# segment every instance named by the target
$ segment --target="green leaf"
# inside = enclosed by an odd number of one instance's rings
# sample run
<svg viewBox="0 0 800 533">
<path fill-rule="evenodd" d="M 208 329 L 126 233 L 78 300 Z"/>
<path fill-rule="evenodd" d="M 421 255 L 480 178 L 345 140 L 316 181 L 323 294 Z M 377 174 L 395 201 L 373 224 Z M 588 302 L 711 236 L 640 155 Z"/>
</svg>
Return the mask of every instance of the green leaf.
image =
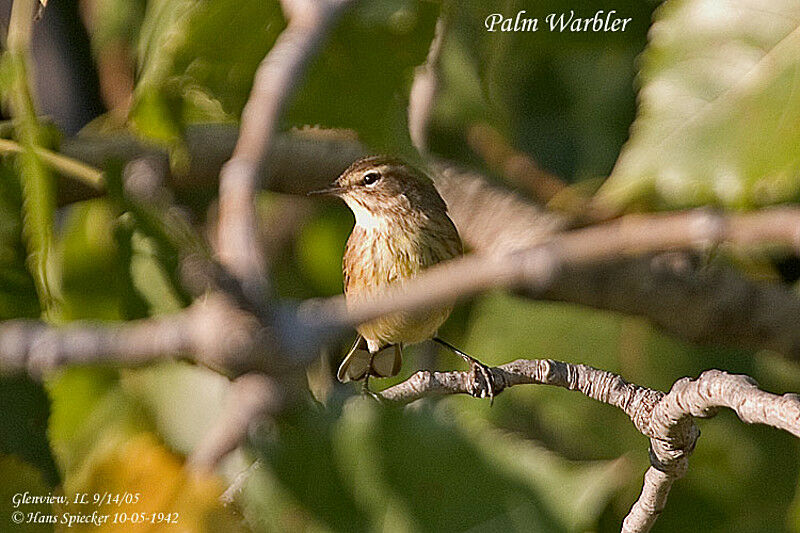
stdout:
<svg viewBox="0 0 800 533">
<path fill-rule="evenodd" d="M 25 52 L 21 51 L 6 51 L 0 58 L 8 86 L 3 95 L 15 120 L 15 136 L 24 149 L 15 159 L 21 191 L 22 235 L 28 253 L 27 265 L 35 283 L 42 310 L 47 317 L 54 317 L 58 306 L 59 289 L 53 254 L 53 226 L 56 203 L 54 194 L 55 182 L 52 174 L 35 151 L 37 147 L 43 146 L 47 133 L 38 123 L 28 84 L 28 69 Z"/>
<path fill-rule="evenodd" d="M 333 410 L 314 413 L 306 410 L 280 420 L 277 439 L 255 437 L 256 450 L 265 462 L 264 468 L 248 482 L 244 496 L 246 517 L 258 526 L 256 530 L 304 531 L 310 530 L 355 531 L 583 531 L 594 524 L 627 473 L 616 461 L 580 463 L 568 461 L 532 442 L 494 428 L 473 418 L 465 420 L 444 401 L 439 407 L 403 410 L 380 405 L 363 398 L 353 398 L 346 403 L 340 416 Z"/>
<path fill-rule="evenodd" d="M 63 224 L 63 238 L 58 242 L 62 260 L 62 280 L 64 301 L 63 318 L 67 320 L 75 320 L 92 318 L 110 320 L 126 318 L 123 313 L 123 299 L 128 267 L 121 260 L 113 235 L 113 230 L 116 214 L 108 201 L 104 199 L 84 201 L 74 205 L 68 211 Z"/>
<path fill-rule="evenodd" d="M 227 394 L 230 388 L 230 380 L 204 367 L 178 362 L 170 361 L 123 374 L 121 382 L 125 392 L 147 409 L 161 438 L 175 451 L 188 455 L 193 451 L 223 413 Z"/>
<path fill-rule="evenodd" d="M 117 371 L 109 368 L 71 367 L 63 370 L 48 381 L 47 387 L 51 400 L 51 414 L 49 422 L 49 434 L 51 446 L 60 470 L 66 477 L 78 469 L 97 443 L 102 441 L 105 435 L 119 432 L 121 428 L 139 427 L 139 423 L 130 424 L 130 420 L 135 418 L 129 402 L 124 397 L 120 391 Z"/>
<path fill-rule="evenodd" d="M 618 0 L 611 5 L 601 0 L 583 0 L 578 4 L 568 0 L 519 0 L 503 3 L 473 0 L 458 3 L 442 50 L 441 65 L 441 86 L 433 114 L 431 143 L 434 150 L 457 160 L 472 160 L 477 164 L 481 163 L 470 150 L 470 128 L 485 122 L 504 135 L 512 146 L 530 155 L 541 167 L 569 180 L 592 179 L 609 173 L 626 138 L 635 113 L 634 60 L 644 46 L 653 3 L 636 0 Z M 625 32 L 551 32 L 545 20 L 548 15 L 574 12 L 576 17 L 587 18 L 602 10 L 601 18 L 613 9 L 612 17 L 631 18 Z M 539 24 L 537 32 L 488 32 L 484 24 L 487 16 L 496 12 L 513 18 L 519 11 L 523 18 L 538 18 Z"/>
<path fill-rule="evenodd" d="M 284 25 L 278 2 L 224 0 L 215 2 L 198 2 L 190 0 L 155 0 L 148 3 L 138 43 L 139 73 L 130 118 L 134 127 L 144 136 L 171 145 L 178 141 L 187 123 L 203 121 L 227 121 L 240 113 L 248 94 L 255 70 Z"/>
<path fill-rule="evenodd" d="M 800 100 L 796 96 L 800 67 L 800 4 L 789 0 L 770 1 L 768 10 L 759 0 L 680 0 L 664 3 L 658 10 L 641 63 L 638 113 L 628 140 L 610 178 L 598 194 L 598 203 L 611 210 L 620 210 L 636 202 L 672 207 L 712 204 L 735 208 L 746 208 L 798 199 L 800 191 Z"/>
<path fill-rule="evenodd" d="M 283 418 L 279 427 L 280 439 L 273 441 L 257 442 L 256 452 L 262 457 L 270 471 L 270 476 L 256 477 L 247 487 L 247 492 L 261 496 L 272 495 L 271 499 L 256 501 L 251 497 L 246 514 L 251 522 L 262 525 L 256 530 L 269 531 L 305 531 L 307 522 L 324 525 L 322 530 L 335 531 L 369 531 L 369 518 L 367 512 L 359 506 L 349 488 L 345 483 L 334 452 L 333 435 L 336 419 L 331 412 L 316 412 L 305 409 Z M 298 508 L 303 510 L 290 516 L 281 516 L 278 521 L 270 525 L 270 519 L 277 513 L 276 504 L 280 501 L 291 503 L 283 508 Z M 271 477 L 280 489 L 260 486 L 261 482 L 268 482 Z"/>
<path fill-rule="evenodd" d="M 41 533 L 55 530 L 53 526 L 33 523 L 26 523 L 27 514 L 39 512 L 45 515 L 53 515 L 53 506 L 49 504 L 22 504 L 18 507 L 14 506 L 14 495 L 28 493 L 29 495 L 42 496 L 52 495 L 52 489 L 44 481 L 40 471 L 17 457 L 0 453 L 0 515 L 0 520 L 5 530 L 21 533 Z M 11 521 L 13 512 L 23 512 L 25 516 L 22 523 L 18 525 Z"/>
<path fill-rule="evenodd" d="M 59 477 L 53 457 L 51 453 L 47 436 L 48 418 L 50 409 L 47 394 L 41 385 L 32 381 L 25 377 L 10 377 L 0 376 L 0 405 L 5 406 L 0 412 L 0 454 L 13 454 L 36 466 L 51 487 L 58 483 Z"/>
<path fill-rule="evenodd" d="M 143 25 L 138 52 L 141 67 L 131 117 L 134 125 L 144 136 L 172 143 L 188 122 L 228 120 L 239 116 L 249 94 L 256 69 L 286 25 L 278 2 L 261 0 L 202 2 L 184 0 L 170 1 L 150 1 Z M 354 129 L 372 147 L 402 149 L 409 146 L 405 122 L 406 103 L 414 66 L 424 62 L 438 11 L 436 3 L 405 0 L 394 0 L 377 4 L 362 3 L 343 16 L 313 62 L 286 114 L 286 122 L 294 126 L 313 125 Z"/>
<path fill-rule="evenodd" d="M 366 144 L 377 150 L 402 150 L 410 146 L 405 119 L 408 94 L 413 76 L 413 68 L 425 61 L 438 13 L 438 7 L 435 3 L 404 0 L 393 0 L 377 3 L 363 2 L 344 15 L 316 58 L 300 91 L 287 113 L 291 125 L 318 124 L 329 127 L 354 129 Z"/>
</svg>

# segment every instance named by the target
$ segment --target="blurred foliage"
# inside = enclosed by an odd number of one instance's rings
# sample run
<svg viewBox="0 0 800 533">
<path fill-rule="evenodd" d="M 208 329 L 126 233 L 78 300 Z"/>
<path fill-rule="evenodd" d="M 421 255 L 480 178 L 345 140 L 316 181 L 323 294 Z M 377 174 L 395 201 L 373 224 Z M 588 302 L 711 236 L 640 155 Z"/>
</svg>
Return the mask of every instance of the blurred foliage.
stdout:
<svg viewBox="0 0 800 533">
<path fill-rule="evenodd" d="M 155 530 L 168 530 L 173 529 L 195 532 L 233 532 L 246 531 L 240 526 L 238 518 L 225 509 L 218 499 L 223 488 L 216 479 L 189 473 L 185 470 L 179 457 L 166 451 L 154 436 L 138 435 L 131 438 L 121 439 L 117 442 L 111 439 L 106 440 L 104 449 L 97 450 L 97 455 L 92 458 L 91 469 L 86 469 L 65 483 L 65 491 L 69 494 L 85 492 L 91 495 L 111 494 L 113 504 L 99 507 L 105 509 L 112 507 L 116 516 L 145 516 L 145 526 Z M 126 523 L 122 520 L 115 524 L 113 519 L 99 527 L 91 524 L 72 526 L 71 530 L 81 532 L 127 532 L 142 526 Z M 90 514 L 98 508 L 98 504 L 91 502 L 85 505 L 68 505 L 69 512 Z M 132 496 L 121 503 L 116 503 L 115 498 L 125 495 Z"/>
<path fill-rule="evenodd" d="M 8 159 L 1 159 L 0 164 L 0 320 L 16 317 L 35 317 L 40 314 L 40 310 L 34 282 L 25 265 L 26 251 L 21 235 L 22 218 L 21 211 L 22 200 L 19 182 L 14 168 Z"/>
<path fill-rule="evenodd" d="M 54 239 L 53 232 L 55 204 L 54 188 L 55 182 L 51 171 L 34 151 L 36 146 L 48 146 L 53 140 L 39 123 L 28 83 L 30 68 L 27 59 L 30 30 L 10 28 L 7 47 L 0 57 L 0 104 L 15 117 L 13 124 L 14 135 L 24 150 L 14 159 L 19 168 L 17 175 L 21 199 L 20 210 L 22 221 L 21 234 L 28 253 L 26 261 L 37 291 L 42 312 L 45 317 L 53 319 L 57 311 L 59 289 L 53 254 Z M 20 11 L 12 10 L 11 19 L 17 18 Z M 22 0 L 21 6 L 33 5 Z"/>
<path fill-rule="evenodd" d="M 773 0 L 767 9 L 761 0 L 745 0 L 732 3 L 715 0 L 683 0 L 666 3 L 657 12 L 639 74 L 639 108 L 630 139 L 600 197 L 609 208 L 617 209 L 638 201 L 670 207 L 707 204 L 743 208 L 796 200 L 800 197 L 800 153 L 800 101 L 796 96 L 800 64 L 800 5 L 790 0 Z"/>
<path fill-rule="evenodd" d="M 256 446 L 267 466 L 249 482 L 245 515 L 262 531 L 302 531 L 319 528 L 338 531 L 371 531 L 387 528 L 393 531 L 462 531 L 475 528 L 484 531 L 578 531 L 592 524 L 626 474 L 617 461 L 573 464 L 536 445 L 474 421 L 458 420 L 444 404 L 408 411 L 381 407 L 367 399 L 353 398 L 340 409 L 332 406 L 324 412 L 302 412 L 283 420 L 274 437 Z M 281 510 L 288 506 L 297 510 L 285 517 Z"/>
<path fill-rule="evenodd" d="M 620 411 L 558 388 L 516 387 L 501 395 L 490 410 L 488 402 L 463 397 L 424 402 L 407 410 L 386 409 L 354 396 L 356 388 L 336 384 L 320 404 L 310 401 L 253 434 L 251 450 L 225 461 L 222 479 L 187 478 L 179 466 L 221 412 L 230 382 L 207 369 L 171 362 L 142 369 L 70 368 L 47 377 L 45 389 L 24 378 L 0 378 L 0 530 L 4 528 L 13 493 L 142 491 L 143 502 L 131 512 L 180 512 L 186 531 L 616 531 L 641 487 L 647 443 Z M 433 114 L 431 142 L 434 152 L 479 167 L 484 164 L 470 146 L 470 128 L 488 123 L 543 167 L 572 182 L 614 173 L 599 197 L 615 208 L 652 208 L 707 204 L 744 208 L 797 198 L 798 103 L 794 100 L 798 9 L 787 0 L 757 11 L 755 0 L 728 2 L 674 0 L 659 8 L 651 27 L 652 3 L 635 0 L 567 2 L 563 0 L 453 3 L 441 60 L 441 88 Z M 107 168 L 109 196 L 55 211 L 49 175 L 30 154 L 0 159 L 0 319 L 39 316 L 48 303 L 40 289 L 42 242 L 55 251 L 52 280 L 60 278 L 63 303 L 53 320 L 125 320 L 176 312 L 188 303 L 177 284 L 177 241 L 184 229 L 159 201 L 138 206 L 123 194 L 119 161 Z M 256 67 L 287 23 L 276 0 L 94 0 L 89 28 L 95 52 L 119 45 L 137 74 L 126 126 L 147 140 L 169 147 L 174 171 L 187 168 L 181 139 L 189 123 L 236 120 L 244 106 Z M 772 391 L 800 390 L 800 368 L 774 354 L 696 347 L 668 338 L 638 319 L 561 304 L 532 302 L 495 291 L 456 309 L 442 335 L 488 363 L 497 364 L 524 357 L 544 357 L 583 363 L 621 373 L 631 381 L 666 391 L 677 378 L 713 367 L 749 374 Z M 352 129 L 371 149 L 412 156 L 404 115 L 414 67 L 424 62 L 441 3 L 407 0 L 361 3 L 343 18 L 326 41 L 283 118 L 283 128 L 311 125 Z M 703 432 L 687 477 L 676 484 L 654 532 L 702 528 L 711 532 L 800 531 L 797 440 L 774 429 L 746 426 L 728 412 L 700 424 Z M 312 212 L 274 262 L 271 272 L 277 294 L 291 299 L 341 292 L 341 252 L 353 218 L 343 206 L 329 203 Z M 625 33 L 488 33 L 483 26 L 487 14 L 538 16 L 572 10 L 584 17 L 611 9 L 633 20 Z M 232 507 L 216 504 L 220 489 L 254 458 L 262 459 Z M 408 376 L 421 359 L 440 368 L 464 368 L 458 357 L 412 346 L 402 376 Z M 29 110 L 7 135 L 36 144 L 54 144 Z M 4 101 L 12 88 L 24 97 L 23 70 L 4 59 L 0 75 Z M 283 200 L 266 193 L 258 207 L 267 212 Z M 641 88 L 637 113 L 634 75 Z"/>
<path fill-rule="evenodd" d="M 0 500 L 0 517 L 4 522 L 4 527 L 10 527 L 10 519 L 11 513 L 17 510 L 12 503 L 15 495 L 27 492 L 34 494 L 45 496 L 51 493 L 53 487 L 44 481 L 40 470 L 14 456 L 8 456 L 0 454 Z M 53 527 L 25 523 L 18 525 L 14 525 L 12 530 L 24 533 L 41 533 L 45 531 L 53 531 Z M 49 513 L 51 507 L 45 504 L 37 505 L 24 506 L 25 512 L 36 512 Z"/>
<path fill-rule="evenodd" d="M 606 175 L 610 172 L 634 115 L 634 60 L 644 45 L 652 6 L 640 0 L 618 0 L 611 4 L 598 0 L 582 0 L 578 4 L 564 0 L 513 0 L 495 4 L 472 0 L 453 9 L 455 19 L 442 55 L 443 85 L 433 124 L 441 143 L 433 139 L 435 148 L 445 154 L 479 163 L 466 150 L 465 135 L 476 122 L 487 122 L 507 135 L 512 145 L 532 155 L 542 167 L 570 181 Z M 633 17 L 625 33 L 558 33 L 543 28 L 546 14 L 575 11 L 577 17 L 591 17 L 599 10 L 606 12 L 615 9 L 614 17 Z M 541 26 L 538 32 L 487 32 L 483 22 L 491 12 L 513 16 L 524 10 L 522 17 L 539 17 Z"/>
</svg>

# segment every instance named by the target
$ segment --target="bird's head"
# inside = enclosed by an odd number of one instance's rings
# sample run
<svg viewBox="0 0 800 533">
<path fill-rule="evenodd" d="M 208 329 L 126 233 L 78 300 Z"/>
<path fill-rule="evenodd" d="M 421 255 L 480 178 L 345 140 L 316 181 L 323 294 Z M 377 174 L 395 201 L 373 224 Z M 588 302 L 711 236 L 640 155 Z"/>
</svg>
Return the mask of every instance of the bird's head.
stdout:
<svg viewBox="0 0 800 533">
<path fill-rule="evenodd" d="M 395 219 L 406 220 L 410 217 L 417 218 L 421 215 L 429 217 L 446 216 L 446 206 L 431 180 L 422 171 L 395 158 L 384 156 L 370 156 L 356 161 L 333 182 L 330 188 L 314 192 L 318 194 L 328 194 L 341 197 L 355 214 L 357 224 L 367 227 L 390 222 Z"/>
</svg>

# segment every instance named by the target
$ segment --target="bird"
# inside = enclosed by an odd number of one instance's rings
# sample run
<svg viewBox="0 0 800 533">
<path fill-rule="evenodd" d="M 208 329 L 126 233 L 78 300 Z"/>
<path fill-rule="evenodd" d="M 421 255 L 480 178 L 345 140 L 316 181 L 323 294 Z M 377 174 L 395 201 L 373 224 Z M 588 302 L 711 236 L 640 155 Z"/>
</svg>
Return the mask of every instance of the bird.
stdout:
<svg viewBox="0 0 800 533">
<path fill-rule="evenodd" d="M 309 193 L 331 195 L 341 198 L 354 214 L 355 224 L 345 246 L 342 264 L 345 300 L 348 305 L 378 295 L 384 288 L 406 282 L 427 268 L 462 255 L 463 249 L 458 230 L 448 214 L 447 206 L 429 177 L 420 169 L 391 156 L 375 155 L 356 160 L 326 189 Z M 401 371 L 403 346 L 431 340 L 455 352 L 483 376 L 486 387 L 479 395 L 494 398 L 492 375 L 488 367 L 437 336 L 437 331 L 452 313 L 452 304 L 423 311 L 398 311 L 356 326 L 358 336 L 339 367 L 336 377 L 342 382 L 364 380 L 363 389 L 367 392 L 370 377 L 392 377 Z"/>
</svg>

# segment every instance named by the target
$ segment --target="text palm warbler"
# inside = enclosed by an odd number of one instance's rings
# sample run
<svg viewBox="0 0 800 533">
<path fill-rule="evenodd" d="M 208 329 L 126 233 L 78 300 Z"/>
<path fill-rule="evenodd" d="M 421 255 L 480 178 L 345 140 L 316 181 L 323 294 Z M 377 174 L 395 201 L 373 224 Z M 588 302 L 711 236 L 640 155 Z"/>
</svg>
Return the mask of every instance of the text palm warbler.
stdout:
<svg viewBox="0 0 800 533">
<path fill-rule="evenodd" d="M 346 244 L 343 259 L 344 293 L 348 304 L 379 293 L 387 286 L 402 283 L 429 267 L 462 254 L 462 245 L 457 229 L 447 214 L 447 207 L 430 178 L 421 171 L 394 158 L 383 156 L 371 156 L 356 161 L 327 189 L 315 193 L 335 195 L 343 199 L 355 215 L 355 226 Z M 452 312 L 452 305 L 419 312 L 396 312 L 357 326 L 359 336 L 338 369 L 337 377 L 342 382 L 365 379 L 365 386 L 370 376 L 383 377 L 395 376 L 400 370 L 403 346 L 431 339 L 453 350 L 473 367 L 477 366 L 486 381 L 488 395 L 493 396 L 491 374 L 485 366 L 437 337 L 436 332 Z"/>
</svg>

